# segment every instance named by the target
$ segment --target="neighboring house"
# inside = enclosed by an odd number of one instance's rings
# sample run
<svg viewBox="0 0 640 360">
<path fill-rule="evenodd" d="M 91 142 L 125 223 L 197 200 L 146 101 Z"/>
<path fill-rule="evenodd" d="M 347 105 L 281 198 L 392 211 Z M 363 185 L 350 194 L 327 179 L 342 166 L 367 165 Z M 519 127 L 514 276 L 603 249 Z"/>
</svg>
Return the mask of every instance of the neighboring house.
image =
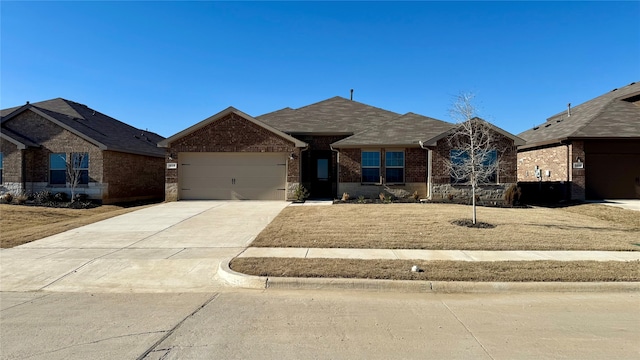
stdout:
<svg viewBox="0 0 640 360">
<path fill-rule="evenodd" d="M 554 188 L 557 193 L 556 197 L 574 200 L 640 198 L 640 83 L 632 83 L 624 87 L 617 89 L 574 107 L 569 107 L 564 111 L 549 118 L 545 123 L 519 134 L 527 143 L 518 148 L 518 181 L 528 183 L 537 183 L 540 188 Z"/>
<path fill-rule="evenodd" d="M 164 191 L 164 151 L 156 146 L 163 137 L 148 131 L 137 129 L 78 103 L 60 98 L 50 100 L 1 110 L 0 179 L 0 192 L 33 193 L 46 190 L 52 193 L 63 192 L 70 194 L 70 187 L 66 164 L 70 161 L 80 176 L 75 192 L 87 194 L 90 199 L 101 200 L 104 204 L 147 199 L 162 199 Z"/>
<path fill-rule="evenodd" d="M 445 164 L 452 154 L 446 138 L 455 125 L 412 113 L 403 115 L 339 97 L 329 99 L 297 109 L 286 108 L 254 118 L 231 107 L 184 130 L 160 142 L 158 146 L 167 147 L 166 200 L 193 199 L 292 199 L 294 190 L 299 184 L 308 189 L 312 198 L 336 198 L 346 192 L 353 198 L 361 195 L 370 198 L 377 198 L 379 193 L 391 194 L 396 197 L 405 197 L 417 193 L 420 198 L 439 199 L 465 195 L 470 186 L 453 183 Z M 495 160 L 501 165 L 494 184 L 485 186 L 482 198 L 500 200 L 505 187 L 516 182 L 516 155 L 515 146 L 523 143 L 521 139 L 493 126 L 501 144 L 507 144 L 506 150 Z"/>
</svg>

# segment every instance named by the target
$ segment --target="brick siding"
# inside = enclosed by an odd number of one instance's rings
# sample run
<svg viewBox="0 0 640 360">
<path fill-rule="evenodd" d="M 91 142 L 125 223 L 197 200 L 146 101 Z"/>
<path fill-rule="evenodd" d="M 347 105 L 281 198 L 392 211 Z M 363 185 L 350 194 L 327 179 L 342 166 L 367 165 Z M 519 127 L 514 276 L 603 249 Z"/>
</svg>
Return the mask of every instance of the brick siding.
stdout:
<svg viewBox="0 0 640 360">
<path fill-rule="evenodd" d="M 164 194 L 164 174 L 165 162 L 163 158 L 111 151 L 103 151 L 104 175 L 104 184 L 108 190 L 103 199 L 103 203 L 110 203 L 128 201 L 152 199 L 162 199 Z"/>
<path fill-rule="evenodd" d="M 188 134 L 183 137 L 172 142 L 167 149 L 165 163 L 178 163 L 179 153 L 184 152 L 281 152 L 294 155 L 294 161 L 287 161 L 287 184 L 300 183 L 300 149 L 295 147 L 294 143 L 279 136 L 243 118 L 235 113 L 230 114 Z M 165 201 L 178 201 L 178 169 L 165 169 Z"/>
<path fill-rule="evenodd" d="M 585 200 L 585 187 L 586 183 L 585 174 L 585 169 L 575 169 L 571 166 L 578 158 L 586 165 L 587 160 L 583 141 L 573 141 L 569 144 L 559 144 L 543 147 L 529 149 L 518 152 L 517 157 L 518 181 L 527 183 L 538 182 L 560 182 L 569 184 L 569 198 L 573 200 Z M 537 178 L 535 172 L 536 165 L 540 170 L 541 178 Z"/>
<path fill-rule="evenodd" d="M 412 195 L 416 190 L 420 197 L 426 197 L 427 193 L 426 185 L 427 173 L 427 154 L 426 150 L 419 148 L 406 148 L 402 149 L 405 154 L 405 180 L 404 184 L 392 185 L 384 185 L 362 184 L 361 159 L 361 154 L 364 149 L 359 149 L 346 148 L 340 150 L 338 195 L 341 196 L 345 191 L 352 197 L 364 196 L 368 198 L 377 198 L 381 192 L 392 195 L 397 198 L 403 198 Z M 377 148 L 381 153 L 381 173 L 384 177 L 385 167 L 385 152 L 388 151 L 398 150 L 398 148 Z"/>
<path fill-rule="evenodd" d="M 50 153 L 65 153 L 69 160 L 72 153 L 85 152 L 89 154 L 89 184 L 77 186 L 77 193 L 84 193 L 93 199 L 101 200 L 105 203 L 136 200 L 142 198 L 162 198 L 163 186 L 164 160 L 159 158 L 101 150 L 100 148 L 52 122 L 31 111 L 25 111 L 3 124 L 2 126 L 21 134 L 28 134 L 31 140 L 41 146 L 37 148 L 28 148 L 23 151 L 22 159 L 15 157 L 10 158 L 12 169 L 12 177 L 19 179 L 17 175 L 23 171 L 15 169 L 24 159 L 24 178 L 21 179 L 26 186 L 24 190 L 29 193 L 33 193 L 43 190 L 54 192 L 62 191 L 70 193 L 70 189 L 62 185 L 49 185 L 49 170 Z M 132 170 L 141 168 L 145 169 L 140 173 Z"/>
<path fill-rule="evenodd" d="M 496 138 L 494 146 L 498 154 L 498 184 L 490 184 L 481 186 L 477 191 L 476 195 L 482 200 L 494 202 L 503 200 L 503 195 L 507 188 L 516 183 L 517 179 L 517 152 L 512 140 L 498 133 L 495 133 Z M 436 146 L 432 150 L 432 167 L 430 197 L 435 200 L 454 198 L 467 198 L 471 196 L 471 186 L 451 184 L 450 170 L 448 164 L 452 147 L 447 138 L 443 138 L 437 142 Z"/>
<path fill-rule="evenodd" d="M 15 194 L 23 191 L 22 166 L 23 151 L 18 149 L 17 145 L 3 139 L 0 142 L 0 151 L 3 155 L 2 174 L 2 182 L 0 185 L 0 193 L 10 192 Z"/>
</svg>

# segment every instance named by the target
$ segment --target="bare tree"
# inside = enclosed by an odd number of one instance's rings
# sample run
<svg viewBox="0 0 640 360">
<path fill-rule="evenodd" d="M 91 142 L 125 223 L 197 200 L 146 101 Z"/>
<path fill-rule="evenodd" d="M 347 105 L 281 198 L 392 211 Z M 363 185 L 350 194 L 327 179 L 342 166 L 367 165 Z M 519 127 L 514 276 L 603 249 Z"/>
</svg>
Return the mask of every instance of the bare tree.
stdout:
<svg viewBox="0 0 640 360">
<path fill-rule="evenodd" d="M 451 109 L 450 114 L 457 124 L 448 137 L 451 152 L 447 163 L 453 183 L 470 185 L 473 211 L 472 222 L 476 225 L 476 192 L 481 184 L 495 183 L 497 179 L 498 167 L 498 148 L 495 132 L 488 123 L 478 117 L 477 109 L 472 101 L 475 95 L 468 93 L 462 93 L 456 97 Z"/>
<path fill-rule="evenodd" d="M 68 181 L 71 191 L 71 202 L 75 202 L 76 188 L 81 182 L 83 174 L 83 171 L 87 171 L 84 166 L 88 165 L 88 153 L 71 153 L 69 158 L 65 157 L 67 183 Z"/>
</svg>

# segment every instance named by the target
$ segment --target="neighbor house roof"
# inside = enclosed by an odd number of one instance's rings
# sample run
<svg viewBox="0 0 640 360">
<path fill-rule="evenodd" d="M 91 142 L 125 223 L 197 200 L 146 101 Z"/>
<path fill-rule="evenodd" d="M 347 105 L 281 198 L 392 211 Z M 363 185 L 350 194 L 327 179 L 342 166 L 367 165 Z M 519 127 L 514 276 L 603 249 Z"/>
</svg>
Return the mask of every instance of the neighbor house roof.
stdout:
<svg viewBox="0 0 640 360">
<path fill-rule="evenodd" d="M 525 147 L 541 145 L 548 143 L 553 143 L 568 139 L 579 138 L 635 138 L 640 137 L 640 83 L 634 82 L 624 87 L 614 90 L 574 107 L 550 117 L 545 123 L 517 135 L 527 141 Z"/>
<path fill-rule="evenodd" d="M 12 137 L 18 136 L 25 140 L 35 144 L 29 134 L 19 134 L 11 128 L 10 121 L 20 114 L 26 111 L 31 111 L 51 121 L 102 149 L 121 152 L 160 157 L 164 157 L 164 151 L 157 148 L 157 143 L 165 138 L 161 136 L 145 130 L 138 129 L 83 105 L 66 99 L 57 98 L 54 99 L 2 110 L 1 113 L 2 132 Z M 17 138 L 19 142 L 24 142 Z"/>
<path fill-rule="evenodd" d="M 354 134 L 379 125 L 400 116 L 400 114 L 336 96 L 323 101 L 296 109 L 286 108 L 256 117 L 255 118 L 289 134 L 314 134 L 318 135 L 325 134 Z"/>
<path fill-rule="evenodd" d="M 307 144 L 281 131 L 238 110 L 233 107 L 228 107 L 228 108 L 194 125 L 158 143 L 158 147 L 169 147 L 172 142 L 185 136 L 218 120 L 223 118 L 232 113 L 233 113 L 253 123 L 258 126 L 283 138 L 294 143 L 296 147 L 305 147 Z"/>
<path fill-rule="evenodd" d="M 359 147 L 370 145 L 375 146 L 398 146 L 409 147 L 413 146 L 418 147 L 420 142 L 434 137 L 452 129 L 455 125 L 450 123 L 413 113 L 407 113 L 367 130 L 365 130 L 347 138 L 333 143 L 332 147 L 338 148 Z"/>
</svg>

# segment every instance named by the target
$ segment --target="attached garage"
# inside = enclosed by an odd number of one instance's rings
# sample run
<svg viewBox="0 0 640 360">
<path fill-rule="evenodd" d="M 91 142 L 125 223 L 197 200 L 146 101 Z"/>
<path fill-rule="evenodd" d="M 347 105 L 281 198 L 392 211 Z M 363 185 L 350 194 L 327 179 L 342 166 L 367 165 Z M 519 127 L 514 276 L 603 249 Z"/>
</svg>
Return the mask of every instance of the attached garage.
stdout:
<svg viewBox="0 0 640 360">
<path fill-rule="evenodd" d="M 190 200 L 197 199 L 224 200 L 285 200 L 286 178 L 286 165 L 287 153 L 243 153 L 203 152 L 201 153 L 181 153 L 178 169 L 180 199 Z"/>
<path fill-rule="evenodd" d="M 585 168 L 586 174 L 586 199 L 640 199 L 640 141 L 619 140 L 617 141 L 585 141 L 586 164 Z"/>
<path fill-rule="evenodd" d="M 165 193 L 165 201 L 189 200 L 290 200 L 293 196 L 293 190 L 300 182 L 300 152 L 309 145 L 276 129 L 236 109 L 230 107 L 160 142 L 159 146 L 166 148 Z"/>
</svg>

